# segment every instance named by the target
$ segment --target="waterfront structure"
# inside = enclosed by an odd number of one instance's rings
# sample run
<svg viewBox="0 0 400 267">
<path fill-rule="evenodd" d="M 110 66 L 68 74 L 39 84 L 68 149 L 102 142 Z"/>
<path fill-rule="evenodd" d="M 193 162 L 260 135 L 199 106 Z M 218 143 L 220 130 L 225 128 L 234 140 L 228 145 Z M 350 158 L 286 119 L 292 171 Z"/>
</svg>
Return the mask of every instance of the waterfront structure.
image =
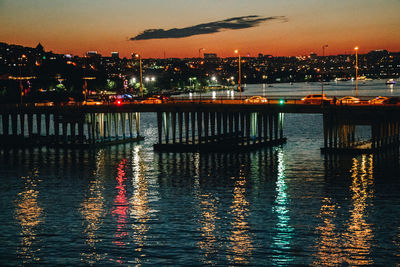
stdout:
<svg viewBox="0 0 400 267">
<path fill-rule="evenodd" d="M 233 106 L 226 107 L 207 105 L 195 105 L 182 106 L 167 112 L 157 111 L 158 135 L 158 143 L 153 147 L 157 150 L 166 151 L 238 151 L 266 146 L 272 146 L 282 144 L 287 141 L 283 136 L 283 114 L 273 110 L 257 111 L 253 111 Z"/>
<path fill-rule="evenodd" d="M 60 106 L 40 107 L 36 107 L 28 105 L 23 105 L 10 109 L 1 107 L 1 138 L 0 145 L 7 147 L 22 147 L 41 146 L 46 145 L 50 146 L 81 147 L 88 147 L 101 145 L 123 143 L 141 140 L 144 138 L 140 134 L 140 114 L 136 112 L 120 112 L 117 110 L 108 113 L 107 109 L 95 110 L 88 109 L 86 106 L 76 106 L 64 107 Z"/>
<path fill-rule="evenodd" d="M 155 112 L 157 117 L 158 143 L 154 145 L 156 150 L 178 151 L 183 150 L 242 150 L 264 146 L 272 146 L 284 143 L 286 140 L 283 135 L 283 123 L 284 113 L 306 113 L 323 115 L 324 146 L 321 151 L 329 153 L 353 152 L 372 153 L 399 146 L 400 105 L 374 105 L 367 102 L 355 105 L 347 104 L 340 105 L 328 104 L 308 104 L 296 99 L 271 99 L 266 103 L 255 104 L 240 100 L 219 100 L 211 99 L 191 100 L 177 99 L 161 103 L 152 101 L 126 104 L 112 104 L 85 106 L 79 104 L 67 106 L 43 106 L 37 107 L 30 105 L 0 106 L 1 125 L 0 130 L 2 146 L 24 145 L 42 145 L 46 144 L 71 146 L 78 145 L 94 145 L 136 141 L 143 138 L 140 134 L 140 112 Z M 357 126 L 369 126 L 371 131 L 371 140 L 356 140 L 355 135 Z M 134 133 L 134 126 L 136 126 L 136 137 Z"/>
</svg>

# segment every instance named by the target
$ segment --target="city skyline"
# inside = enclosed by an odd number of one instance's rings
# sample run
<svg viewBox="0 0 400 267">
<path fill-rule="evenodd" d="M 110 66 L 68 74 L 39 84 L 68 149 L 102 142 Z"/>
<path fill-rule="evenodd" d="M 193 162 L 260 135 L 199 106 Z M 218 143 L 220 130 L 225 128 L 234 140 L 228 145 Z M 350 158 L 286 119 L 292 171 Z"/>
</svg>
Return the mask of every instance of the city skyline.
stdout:
<svg viewBox="0 0 400 267">
<path fill-rule="evenodd" d="M 249 4 L 234 0 L 215 3 L 209 0 L 199 1 L 189 1 L 177 0 L 166 2 L 155 0 L 139 3 L 118 0 L 114 1 L 100 0 L 94 5 L 87 1 L 75 0 L 69 2 L 40 0 L 32 2 L 24 0 L 17 1 L 1 0 L 0 5 L 0 23 L 4 26 L 0 35 L 2 42 L 34 47 L 40 42 L 47 50 L 51 50 L 55 53 L 83 56 L 87 51 L 95 50 L 104 55 L 109 55 L 113 51 L 118 51 L 121 57 L 129 57 L 133 51 L 139 53 L 144 57 L 162 58 L 167 57 L 197 57 L 201 48 L 203 53 L 215 53 L 222 57 L 234 56 L 234 50 L 239 49 L 243 55 L 255 56 L 260 53 L 282 56 L 307 55 L 313 52 L 322 55 L 322 45 L 329 44 L 324 55 L 352 53 L 355 45 L 360 47 L 359 53 L 365 53 L 371 50 L 380 49 L 399 51 L 400 38 L 395 33 L 400 24 L 396 14 L 400 7 L 400 1 L 388 0 L 378 2 L 370 0 L 355 0 L 344 3 L 310 0 L 299 3 L 287 0 L 283 1 L 253 1 Z"/>
</svg>

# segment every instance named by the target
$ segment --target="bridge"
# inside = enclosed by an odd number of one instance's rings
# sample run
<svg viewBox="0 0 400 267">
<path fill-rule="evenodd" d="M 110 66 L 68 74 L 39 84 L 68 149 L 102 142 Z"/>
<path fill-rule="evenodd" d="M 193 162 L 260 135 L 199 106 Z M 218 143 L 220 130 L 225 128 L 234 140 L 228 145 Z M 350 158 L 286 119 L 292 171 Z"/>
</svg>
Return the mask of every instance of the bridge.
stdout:
<svg viewBox="0 0 400 267">
<path fill-rule="evenodd" d="M 323 151 L 328 153 L 345 152 L 375 152 L 398 146 L 399 135 L 400 105 L 369 104 L 366 100 L 356 104 L 343 104 L 339 105 L 332 103 L 306 104 L 299 99 L 285 97 L 270 99 L 265 103 L 255 103 L 240 99 L 215 99 L 211 98 L 193 99 L 174 99 L 165 101 L 153 100 L 125 103 L 111 103 L 96 105 L 84 105 L 79 103 L 70 105 L 41 105 L 29 104 L 0 106 L 0 146 L 35 146 L 42 145 L 75 147 L 87 147 L 143 140 L 140 130 L 140 112 L 153 112 L 157 113 L 158 143 L 153 146 L 157 150 L 175 151 L 222 150 L 239 150 L 252 149 L 256 147 L 278 145 L 287 141 L 283 134 L 285 113 L 306 113 L 323 115 L 324 141 Z M 355 130 L 358 125 L 370 126 L 372 139 L 361 142 L 355 139 Z"/>
</svg>

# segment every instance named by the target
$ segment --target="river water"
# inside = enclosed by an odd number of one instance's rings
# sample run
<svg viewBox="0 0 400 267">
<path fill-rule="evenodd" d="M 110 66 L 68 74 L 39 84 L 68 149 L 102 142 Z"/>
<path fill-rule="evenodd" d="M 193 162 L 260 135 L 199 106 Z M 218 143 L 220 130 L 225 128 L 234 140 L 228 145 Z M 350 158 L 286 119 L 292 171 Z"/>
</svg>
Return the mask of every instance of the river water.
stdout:
<svg viewBox="0 0 400 267">
<path fill-rule="evenodd" d="M 323 144 L 322 116 L 314 114 L 285 114 L 284 133 L 288 140 L 284 146 L 241 153 L 155 153 L 152 146 L 157 140 L 156 115 L 148 113 L 141 116 L 142 133 L 146 138 L 144 142 L 114 146 L 93 150 L 72 150 L 40 149 L 0 151 L 0 265 L 67 265 L 71 266 L 106 265 L 124 266 L 143 265 L 247 265 L 255 266 L 286 265 L 397 265 L 400 261 L 400 169 L 398 156 L 369 155 L 326 157 L 319 152 Z M 247 85 L 245 94 L 286 95 L 293 91 L 297 96 L 320 92 L 320 84 L 275 84 L 271 87 L 260 85 Z M 359 83 L 359 96 L 398 95 L 396 86 L 389 88 L 381 81 Z M 354 88 L 350 81 L 338 86 L 334 84 L 324 86 L 328 95 L 352 95 Z"/>
</svg>

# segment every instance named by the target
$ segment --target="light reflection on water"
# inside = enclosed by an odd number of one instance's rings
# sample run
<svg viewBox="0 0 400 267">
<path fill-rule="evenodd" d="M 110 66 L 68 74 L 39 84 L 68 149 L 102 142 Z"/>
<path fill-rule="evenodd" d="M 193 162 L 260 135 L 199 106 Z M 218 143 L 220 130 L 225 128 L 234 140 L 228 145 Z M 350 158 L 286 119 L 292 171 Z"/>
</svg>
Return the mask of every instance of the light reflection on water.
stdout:
<svg viewBox="0 0 400 267">
<path fill-rule="evenodd" d="M 41 241 L 39 237 L 38 238 L 39 227 L 44 221 L 43 210 L 38 202 L 39 190 L 39 183 L 41 182 L 38 170 L 34 170 L 32 176 L 21 177 L 24 183 L 23 191 L 18 194 L 18 198 L 15 202 L 15 219 L 21 228 L 20 237 L 20 244 L 18 247 L 18 257 L 22 260 L 22 264 L 30 264 L 41 261 L 39 254 L 41 245 L 40 246 Z"/>
<path fill-rule="evenodd" d="M 134 263 L 137 265 L 143 264 L 142 259 L 146 257 L 146 253 L 143 248 L 147 245 L 147 233 L 151 227 L 147 224 L 150 219 L 150 214 L 156 212 L 156 210 L 150 210 L 149 201 L 149 195 L 148 182 L 145 178 L 146 167 L 143 161 L 142 155 L 141 146 L 138 146 L 133 149 L 132 154 L 132 169 L 133 177 L 132 181 L 133 189 L 133 194 L 130 200 L 130 207 L 131 205 L 130 215 L 133 220 L 132 226 L 133 232 L 132 238 L 135 243 L 135 251 L 137 252 L 137 256 L 135 258 Z"/>
<path fill-rule="evenodd" d="M 315 256 L 316 260 L 312 263 L 316 266 L 335 266 L 339 265 L 343 262 L 342 257 L 342 249 L 340 246 L 340 236 L 337 228 L 335 224 L 335 220 L 337 211 L 337 205 L 332 199 L 327 197 L 322 200 L 322 205 L 320 211 L 319 217 L 322 221 L 321 225 L 316 227 L 316 233 L 318 236 L 318 240 L 315 247 L 317 251 Z"/>
<path fill-rule="evenodd" d="M 318 249 L 314 265 L 323 266 L 329 266 L 346 264 L 353 265 L 370 265 L 374 264 L 371 255 L 371 248 L 374 238 L 372 227 L 374 226 L 367 222 L 368 214 L 368 210 L 373 208 L 374 188 L 373 173 L 374 159 L 373 155 L 363 155 L 359 158 L 352 158 L 352 165 L 349 171 L 351 175 L 351 183 L 349 188 L 351 199 L 349 213 L 345 226 L 337 223 L 344 222 L 338 218 L 338 213 L 342 207 L 331 198 L 325 198 L 323 199 L 319 217 L 323 223 L 316 228 L 316 232 L 319 236 L 316 246 Z M 342 233 L 339 229 L 344 229 Z"/>
<path fill-rule="evenodd" d="M 372 207 L 372 203 L 368 201 L 374 197 L 373 184 L 373 156 L 362 155 L 361 161 L 353 157 L 353 166 L 351 170 L 352 183 L 350 188 L 352 195 L 352 204 L 350 212 L 350 218 L 347 227 L 347 232 L 343 235 L 346 241 L 344 245 L 347 251 L 345 261 L 351 265 L 363 265 L 372 264 L 373 262 L 370 255 L 371 251 L 371 241 L 373 241 L 373 233 L 371 229 L 372 225 L 367 222 L 367 209 Z"/>
<path fill-rule="evenodd" d="M 86 197 L 81 205 L 80 211 L 85 220 L 84 225 L 84 230 L 83 232 L 86 237 L 85 243 L 89 246 L 86 251 L 81 252 L 81 261 L 87 264 L 92 265 L 101 260 L 106 256 L 100 254 L 97 250 L 97 244 L 102 241 L 100 234 L 98 233 L 104 221 L 105 210 L 104 187 L 104 182 L 102 178 L 102 170 L 101 168 L 104 164 L 104 151 L 100 150 L 97 155 L 96 170 L 93 174 L 94 179 L 89 182 L 89 186 Z"/>
<path fill-rule="evenodd" d="M 309 117 L 286 115 L 288 144 L 282 147 L 243 153 L 154 153 L 151 146 L 156 136 L 140 144 L 114 146 L 94 151 L 50 150 L 20 150 L 0 155 L 0 199 L 4 206 L 0 214 L 0 237 L 6 236 L 0 244 L 0 254 L 9 256 L 0 259 L 1 264 L 23 265 L 37 262 L 44 265 L 56 262 L 68 265 L 137 265 L 305 265 L 370 265 L 388 263 L 392 265 L 398 261 L 400 248 L 399 223 L 400 211 L 398 158 L 390 156 L 383 159 L 378 156 L 339 157 L 328 160 L 318 153 L 321 140 L 318 130 L 311 133 L 302 130 Z M 144 132 L 153 132 L 155 125 L 153 116 L 142 115 Z M 49 229 L 55 230 L 56 234 L 45 234 Z M 316 116 L 311 121 L 316 124 Z"/>
<path fill-rule="evenodd" d="M 202 263 L 209 265 L 213 265 L 217 264 L 215 259 L 215 255 L 219 252 L 217 244 L 218 241 L 216 235 L 216 223 L 220 218 L 216 215 L 218 214 L 217 207 L 218 203 L 216 198 L 210 193 L 203 193 L 198 196 L 200 202 L 198 203 L 201 213 L 199 221 L 199 226 L 197 230 L 201 233 L 201 240 L 198 241 L 198 246 L 200 249 L 203 256 Z"/>
<path fill-rule="evenodd" d="M 241 169 L 239 175 L 236 177 L 231 177 L 234 181 L 233 196 L 233 200 L 231 206 L 230 205 L 231 211 L 230 212 L 233 216 L 231 223 L 232 230 L 229 239 L 231 241 L 230 248 L 230 252 L 228 257 L 232 265 L 243 264 L 247 264 L 252 252 L 252 242 L 250 232 L 250 227 L 247 221 L 249 213 L 249 203 L 246 198 L 246 176 Z"/>
<path fill-rule="evenodd" d="M 288 208 L 289 197 L 287 194 L 287 186 L 285 180 L 285 169 L 284 154 L 281 148 L 278 151 L 278 169 L 276 185 L 276 196 L 274 205 L 273 210 L 277 217 L 277 222 L 274 228 L 275 234 L 273 238 L 273 246 L 275 253 L 274 257 L 274 261 L 279 265 L 284 264 L 289 264 L 293 260 L 290 254 L 291 244 L 293 236 L 293 229 L 290 224 L 290 212 Z"/>
</svg>

